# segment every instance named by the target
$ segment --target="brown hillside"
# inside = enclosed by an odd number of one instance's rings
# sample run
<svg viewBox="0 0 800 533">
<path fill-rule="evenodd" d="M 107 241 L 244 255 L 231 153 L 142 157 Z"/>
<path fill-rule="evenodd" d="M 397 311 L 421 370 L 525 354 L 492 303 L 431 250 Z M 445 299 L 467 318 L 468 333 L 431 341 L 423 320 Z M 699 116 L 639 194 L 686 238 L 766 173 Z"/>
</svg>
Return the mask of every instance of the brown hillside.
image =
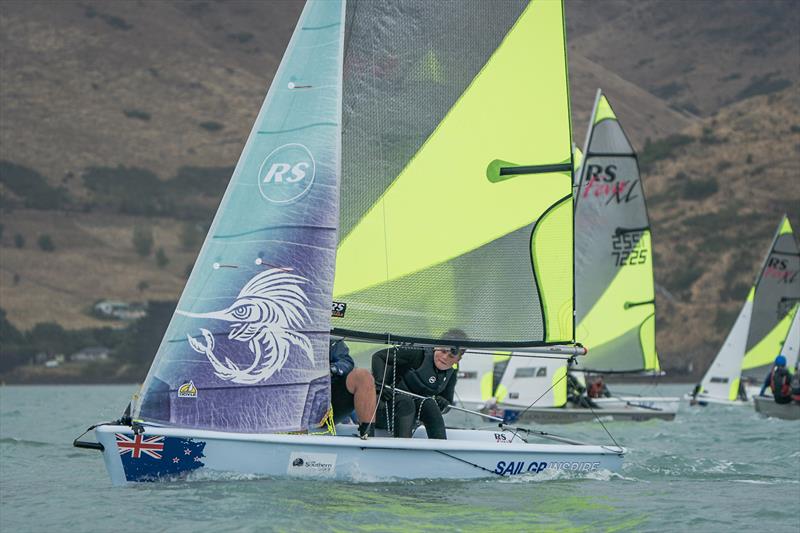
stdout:
<svg viewBox="0 0 800 533">
<path fill-rule="evenodd" d="M 57 2 L 7 0 L 0 3 L 0 161 L 44 176 L 42 188 L 64 186 L 72 199 L 57 210 L 34 209 L 0 177 L 0 304 L 15 325 L 26 330 L 38 322 L 55 321 L 72 328 L 104 324 L 86 314 L 94 301 L 110 297 L 136 301 L 178 298 L 198 246 L 180 242 L 186 225 L 206 224 L 241 150 L 304 2 L 300 1 L 113 1 Z M 636 148 L 681 132 L 687 144 L 677 143 L 644 173 L 655 242 L 658 295 L 658 344 L 665 368 L 684 368 L 690 360 L 703 371 L 730 326 L 783 211 L 788 212 L 796 229 L 800 223 L 800 103 L 797 90 L 800 71 L 800 12 L 793 1 L 568 0 L 566 4 L 575 140 L 581 146 L 597 86 L 604 89 Z M 167 191 L 127 189 L 135 199 L 169 193 L 172 202 L 151 213 L 113 204 L 122 194 L 97 195 L 83 179 L 88 167 L 138 167 L 133 182 L 154 175 L 157 183 L 181 186 Z M 170 263 L 159 269 L 152 255 L 142 258 L 133 251 L 132 234 L 136 226 L 153 227 L 155 249 L 163 247 Z M 175 177 L 184 167 L 217 168 L 197 191 Z M 43 252 L 36 242 L 42 234 L 51 236 L 56 250 Z M 655 152 L 651 144 L 642 157 L 645 165 Z M 26 239 L 22 249 L 14 244 L 16 234 Z"/>
</svg>

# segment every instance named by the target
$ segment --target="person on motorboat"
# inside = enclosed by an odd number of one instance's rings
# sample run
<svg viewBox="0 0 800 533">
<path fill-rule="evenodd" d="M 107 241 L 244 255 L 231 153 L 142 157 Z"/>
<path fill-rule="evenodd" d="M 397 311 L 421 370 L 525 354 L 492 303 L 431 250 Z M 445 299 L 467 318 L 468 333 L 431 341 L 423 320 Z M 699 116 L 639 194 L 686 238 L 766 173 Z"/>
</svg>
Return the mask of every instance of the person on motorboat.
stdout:
<svg viewBox="0 0 800 533">
<path fill-rule="evenodd" d="M 602 377 L 603 376 L 598 376 L 589 386 L 587 392 L 587 397 L 592 398 L 611 397 L 611 395 Z"/>
<path fill-rule="evenodd" d="M 576 407 L 585 408 L 598 408 L 599 406 L 586 395 L 586 388 L 571 372 L 567 372 L 567 400 Z"/>
<path fill-rule="evenodd" d="M 394 437 L 411 438 L 418 420 L 424 425 L 429 439 L 447 439 L 443 416 L 452 404 L 457 378 L 456 366 L 465 351 L 458 346 L 439 346 L 432 348 L 394 347 L 378 351 L 372 355 L 372 372 L 380 397 L 376 422 L 377 428 L 393 430 Z M 444 337 L 449 340 L 466 339 L 465 334 L 459 330 L 449 330 Z M 406 391 L 424 398 L 419 398 L 405 394 L 401 391 Z"/>
<path fill-rule="evenodd" d="M 760 391 L 759 395 L 763 396 L 767 387 L 771 388 L 775 402 L 779 404 L 784 404 L 792 402 L 791 391 L 791 375 L 786 367 L 786 358 L 782 355 L 778 355 L 775 360 L 774 364 L 767 375 Z"/>
<path fill-rule="evenodd" d="M 331 339 L 329 352 L 331 381 L 331 400 L 334 422 L 338 423 L 346 421 L 354 409 L 359 423 L 358 431 L 361 437 L 374 436 L 374 416 L 376 404 L 375 386 L 372 374 L 366 368 L 355 368 L 355 364 L 349 353 L 349 348 L 342 338 Z"/>
</svg>

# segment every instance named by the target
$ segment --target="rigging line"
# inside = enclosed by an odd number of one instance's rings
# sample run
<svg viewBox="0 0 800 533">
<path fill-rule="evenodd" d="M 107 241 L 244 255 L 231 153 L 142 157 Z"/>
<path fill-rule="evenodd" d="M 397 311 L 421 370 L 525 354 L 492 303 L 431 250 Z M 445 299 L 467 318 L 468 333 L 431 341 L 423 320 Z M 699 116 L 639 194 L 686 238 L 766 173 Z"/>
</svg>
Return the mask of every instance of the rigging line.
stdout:
<svg viewBox="0 0 800 533">
<path fill-rule="evenodd" d="M 464 463 L 489 473 L 494 474 L 500 477 L 504 475 L 493 470 L 490 470 L 482 466 L 456 456 L 452 455 L 440 450 L 433 450 L 436 452 L 450 458 Z"/>
<path fill-rule="evenodd" d="M 619 445 L 600 418 L 595 412 L 590 403 L 587 404 L 592 413 L 608 435 L 611 439 L 615 446 L 621 451 L 622 447 Z"/>
<path fill-rule="evenodd" d="M 567 377 L 567 372 L 558 380 L 554 383 L 536 399 L 527 407 L 521 412 L 517 416 L 518 419 L 526 412 L 531 408 L 542 398 L 563 380 Z M 568 360 L 572 363 L 568 363 L 568 368 L 574 364 L 575 355 Z M 516 437 L 519 430 L 518 428 L 514 428 L 514 435 L 511 440 Z"/>
</svg>

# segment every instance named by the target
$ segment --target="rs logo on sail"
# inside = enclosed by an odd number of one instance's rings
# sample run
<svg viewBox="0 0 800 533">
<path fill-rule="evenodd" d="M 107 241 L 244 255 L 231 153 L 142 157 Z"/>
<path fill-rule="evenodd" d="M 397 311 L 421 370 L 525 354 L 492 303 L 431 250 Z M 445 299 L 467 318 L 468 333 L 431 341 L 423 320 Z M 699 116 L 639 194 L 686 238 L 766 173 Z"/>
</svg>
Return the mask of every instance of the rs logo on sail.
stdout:
<svg viewBox="0 0 800 533">
<path fill-rule="evenodd" d="M 272 151 L 264 160 L 259 168 L 258 179 L 258 185 L 261 196 L 272 203 L 281 204 L 287 204 L 296 201 L 305 195 L 310 189 L 314 182 L 316 166 L 314 158 L 306 146 L 296 143 L 290 143 L 281 146 Z"/>
</svg>

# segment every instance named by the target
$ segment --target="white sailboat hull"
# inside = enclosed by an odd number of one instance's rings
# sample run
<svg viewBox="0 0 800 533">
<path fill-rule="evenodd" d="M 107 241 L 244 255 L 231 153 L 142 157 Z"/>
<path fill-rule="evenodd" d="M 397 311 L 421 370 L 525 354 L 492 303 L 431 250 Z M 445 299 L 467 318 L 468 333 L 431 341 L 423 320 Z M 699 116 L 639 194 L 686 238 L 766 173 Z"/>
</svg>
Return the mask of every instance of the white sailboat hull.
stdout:
<svg viewBox="0 0 800 533">
<path fill-rule="evenodd" d="M 448 440 L 428 440 L 420 429 L 412 440 L 378 437 L 362 440 L 352 435 L 354 427 L 342 427 L 339 436 L 268 434 L 243 434 L 176 428 L 146 426 L 138 439 L 154 451 L 140 451 L 136 458 L 135 437 L 130 427 L 102 425 L 95 429 L 96 438 L 103 446 L 104 461 L 114 485 L 166 479 L 223 479 L 227 476 L 323 478 L 368 482 L 408 479 L 462 479 L 496 477 L 525 474 L 543 476 L 562 470 L 581 475 L 599 471 L 619 471 L 626 450 L 608 446 L 526 443 L 508 431 L 448 430 Z"/>
</svg>

